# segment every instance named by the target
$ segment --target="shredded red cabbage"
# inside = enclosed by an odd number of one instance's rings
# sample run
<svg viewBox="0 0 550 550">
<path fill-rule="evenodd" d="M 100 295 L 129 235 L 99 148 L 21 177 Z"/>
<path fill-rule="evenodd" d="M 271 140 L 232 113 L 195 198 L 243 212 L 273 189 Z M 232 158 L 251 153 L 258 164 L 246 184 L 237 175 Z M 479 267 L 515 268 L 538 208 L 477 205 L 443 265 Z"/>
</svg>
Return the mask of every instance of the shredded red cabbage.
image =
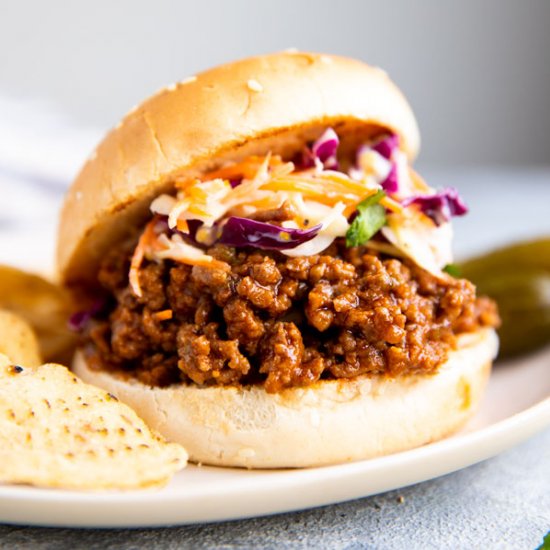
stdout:
<svg viewBox="0 0 550 550">
<path fill-rule="evenodd" d="M 392 162 L 390 170 L 385 180 L 381 184 L 382 188 L 388 193 L 394 193 L 398 192 L 399 188 L 398 177 L 397 165 Z"/>
<path fill-rule="evenodd" d="M 338 170 L 339 166 L 337 158 L 337 151 L 339 144 L 339 139 L 336 133 L 332 128 L 328 128 L 312 145 L 311 148 L 306 148 L 303 153 L 301 163 L 301 168 L 310 168 L 315 166 L 320 162 L 325 169 L 334 170 Z"/>
<path fill-rule="evenodd" d="M 468 208 L 455 188 L 449 187 L 433 195 L 420 195 L 408 198 L 402 201 L 403 206 L 408 206 L 414 204 L 418 205 L 421 211 L 433 220 L 435 224 L 439 226 L 443 223 L 450 221 L 452 216 L 460 216 L 464 215 L 468 212 Z"/>
<path fill-rule="evenodd" d="M 393 154 L 399 147 L 399 136 L 395 134 L 392 134 L 371 145 L 371 148 L 377 152 L 385 158 L 389 160 L 391 159 Z"/>
<path fill-rule="evenodd" d="M 291 249 L 314 238 L 322 227 L 322 223 L 306 230 L 281 227 L 258 221 L 234 216 L 229 218 L 223 226 L 221 236 L 218 242 L 231 246 L 239 247 L 252 246 L 256 248 L 267 250 L 282 250 Z"/>
<path fill-rule="evenodd" d="M 337 134 L 332 128 L 328 128 L 314 143 L 311 150 L 314 156 L 320 160 L 323 164 L 324 168 L 329 169 L 338 169 L 337 151 L 339 144 L 339 139 Z"/>
<path fill-rule="evenodd" d="M 375 151 L 386 159 L 390 161 L 391 167 L 389 172 L 385 180 L 381 182 L 382 188 L 388 193 L 397 193 L 399 190 L 399 186 L 397 165 L 393 160 L 393 153 L 399 148 L 399 136 L 392 134 L 371 145 L 361 145 L 357 151 L 356 158 L 356 168 L 351 169 L 354 170 L 359 169 L 359 158 L 364 153 L 373 150 Z M 354 176 L 350 170 L 350 175 Z"/>
<path fill-rule="evenodd" d="M 106 305 L 106 301 L 105 298 L 97 298 L 88 310 L 84 310 L 78 311 L 71 315 L 67 323 L 69 330 L 76 332 L 81 332 L 90 321 L 95 316 L 102 312 Z"/>
</svg>

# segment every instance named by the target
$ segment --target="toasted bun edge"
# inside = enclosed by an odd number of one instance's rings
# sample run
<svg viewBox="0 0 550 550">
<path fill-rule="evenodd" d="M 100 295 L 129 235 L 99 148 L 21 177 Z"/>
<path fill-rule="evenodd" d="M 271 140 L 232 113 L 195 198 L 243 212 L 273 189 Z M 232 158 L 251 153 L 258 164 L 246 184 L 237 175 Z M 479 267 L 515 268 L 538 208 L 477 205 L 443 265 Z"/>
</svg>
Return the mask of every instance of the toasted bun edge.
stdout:
<svg viewBox="0 0 550 550">
<path fill-rule="evenodd" d="M 458 430 L 478 409 L 498 347 L 498 339 L 493 329 L 483 329 L 461 336 L 459 348 L 452 352 L 435 375 L 412 375 L 393 379 L 361 376 L 355 379 L 321 381 L 310 387 L 289 389 L 277 394 L 270 394 L 260 387 L 200 387 L 192 385 L 177 385 L 166 388 L 151 388 L 131 379 L 118 378 L 107 372 L 90 370 L 80 352 L 75 357 L 73 371 L 86 381 L 104 388 L 132 407 L 153 428 L 169 439 L 183 445 L 189 453 L 191 461 L 211 465 L 256 468 L 273 468 L 318 466 L 372 458 L 406 450 L 438 440 Z"/>
</svg>

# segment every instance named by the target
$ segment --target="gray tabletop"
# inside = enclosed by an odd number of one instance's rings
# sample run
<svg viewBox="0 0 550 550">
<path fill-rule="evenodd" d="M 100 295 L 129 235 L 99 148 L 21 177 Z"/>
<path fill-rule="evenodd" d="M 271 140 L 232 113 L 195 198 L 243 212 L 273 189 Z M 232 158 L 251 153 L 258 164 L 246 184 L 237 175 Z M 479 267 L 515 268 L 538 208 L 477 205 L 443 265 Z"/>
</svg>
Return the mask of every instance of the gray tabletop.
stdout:
<svg viewBox="0 0 550 550">
<path fill-rule="evenodd" d="M 433 548 L 472 549 L 535 549 L 550 529 L 550 429 L 527 442 L 492 459 L 458 472 L 404 489 L 350 502 L 307 511 L 241 521 L 155 529 L 113 530 L 52 529 L 9 526 L 0 526 L 0 548 L 102 549 L 147 547 L 152 548 L 277 548 L 323 548 L 428 549 Z"/>
</svg>

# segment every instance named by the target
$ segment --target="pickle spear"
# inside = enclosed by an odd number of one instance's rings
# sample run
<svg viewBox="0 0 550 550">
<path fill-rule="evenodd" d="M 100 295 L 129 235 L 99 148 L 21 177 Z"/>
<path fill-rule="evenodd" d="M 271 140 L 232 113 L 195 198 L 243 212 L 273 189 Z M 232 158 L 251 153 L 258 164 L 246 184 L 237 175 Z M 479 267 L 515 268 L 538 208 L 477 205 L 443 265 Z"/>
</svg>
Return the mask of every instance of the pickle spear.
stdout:
<svg viewBox="0 0 550 550">
<path fill-rule="evenodd" d="M 501 344 L 499 358 L 512 357 L 531 352 L 550 343 L 550 238 L 542 238 L 533 241 L 511 245 L 464 262 L 459 267 L 461 276 L 472 281 L 477 287 L 479 295 L 488 295 L 497 302 L 502 323 L 499 333 Z"/>
</svg>

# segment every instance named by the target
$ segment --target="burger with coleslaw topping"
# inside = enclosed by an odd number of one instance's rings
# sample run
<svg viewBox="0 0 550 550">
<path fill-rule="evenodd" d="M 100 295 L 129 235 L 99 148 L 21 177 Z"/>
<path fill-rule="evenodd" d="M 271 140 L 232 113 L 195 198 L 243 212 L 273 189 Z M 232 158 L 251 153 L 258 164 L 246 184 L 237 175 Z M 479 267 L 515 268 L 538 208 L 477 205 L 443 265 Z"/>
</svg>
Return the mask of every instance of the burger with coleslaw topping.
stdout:
<svg viewBox="0 0 550 550">
<path fill-rule="evenodd" d="M 468 209 L 454 188 L 432 189 L 411 167 L 419 146 L 418 128 L 408 103 L 383 71 L 348 58 L 298 52 L 286 52 L 247 59 L 212 69 L 157 93 L 126 116 L 98 147 L 69 190 L 61 218 L 58 253 L 61 278 L 73 292 L 77 311 L 70 321 L 80 333 L 80 346 L 73 369 L 87 381 L 103 387 L 130 405 L 155 429 L 186 447 L 192 460 L 206 464 L 262 468 L 314 466 L 363 459 L 405 450 L 442 438 L 460 428 L 478 407 L 497 347 L 498 314 L 491 299 L 476 296 L 474 285 L 445 272 L 451 262 L 451 217 L 465 215 Z"/>
</svg>

